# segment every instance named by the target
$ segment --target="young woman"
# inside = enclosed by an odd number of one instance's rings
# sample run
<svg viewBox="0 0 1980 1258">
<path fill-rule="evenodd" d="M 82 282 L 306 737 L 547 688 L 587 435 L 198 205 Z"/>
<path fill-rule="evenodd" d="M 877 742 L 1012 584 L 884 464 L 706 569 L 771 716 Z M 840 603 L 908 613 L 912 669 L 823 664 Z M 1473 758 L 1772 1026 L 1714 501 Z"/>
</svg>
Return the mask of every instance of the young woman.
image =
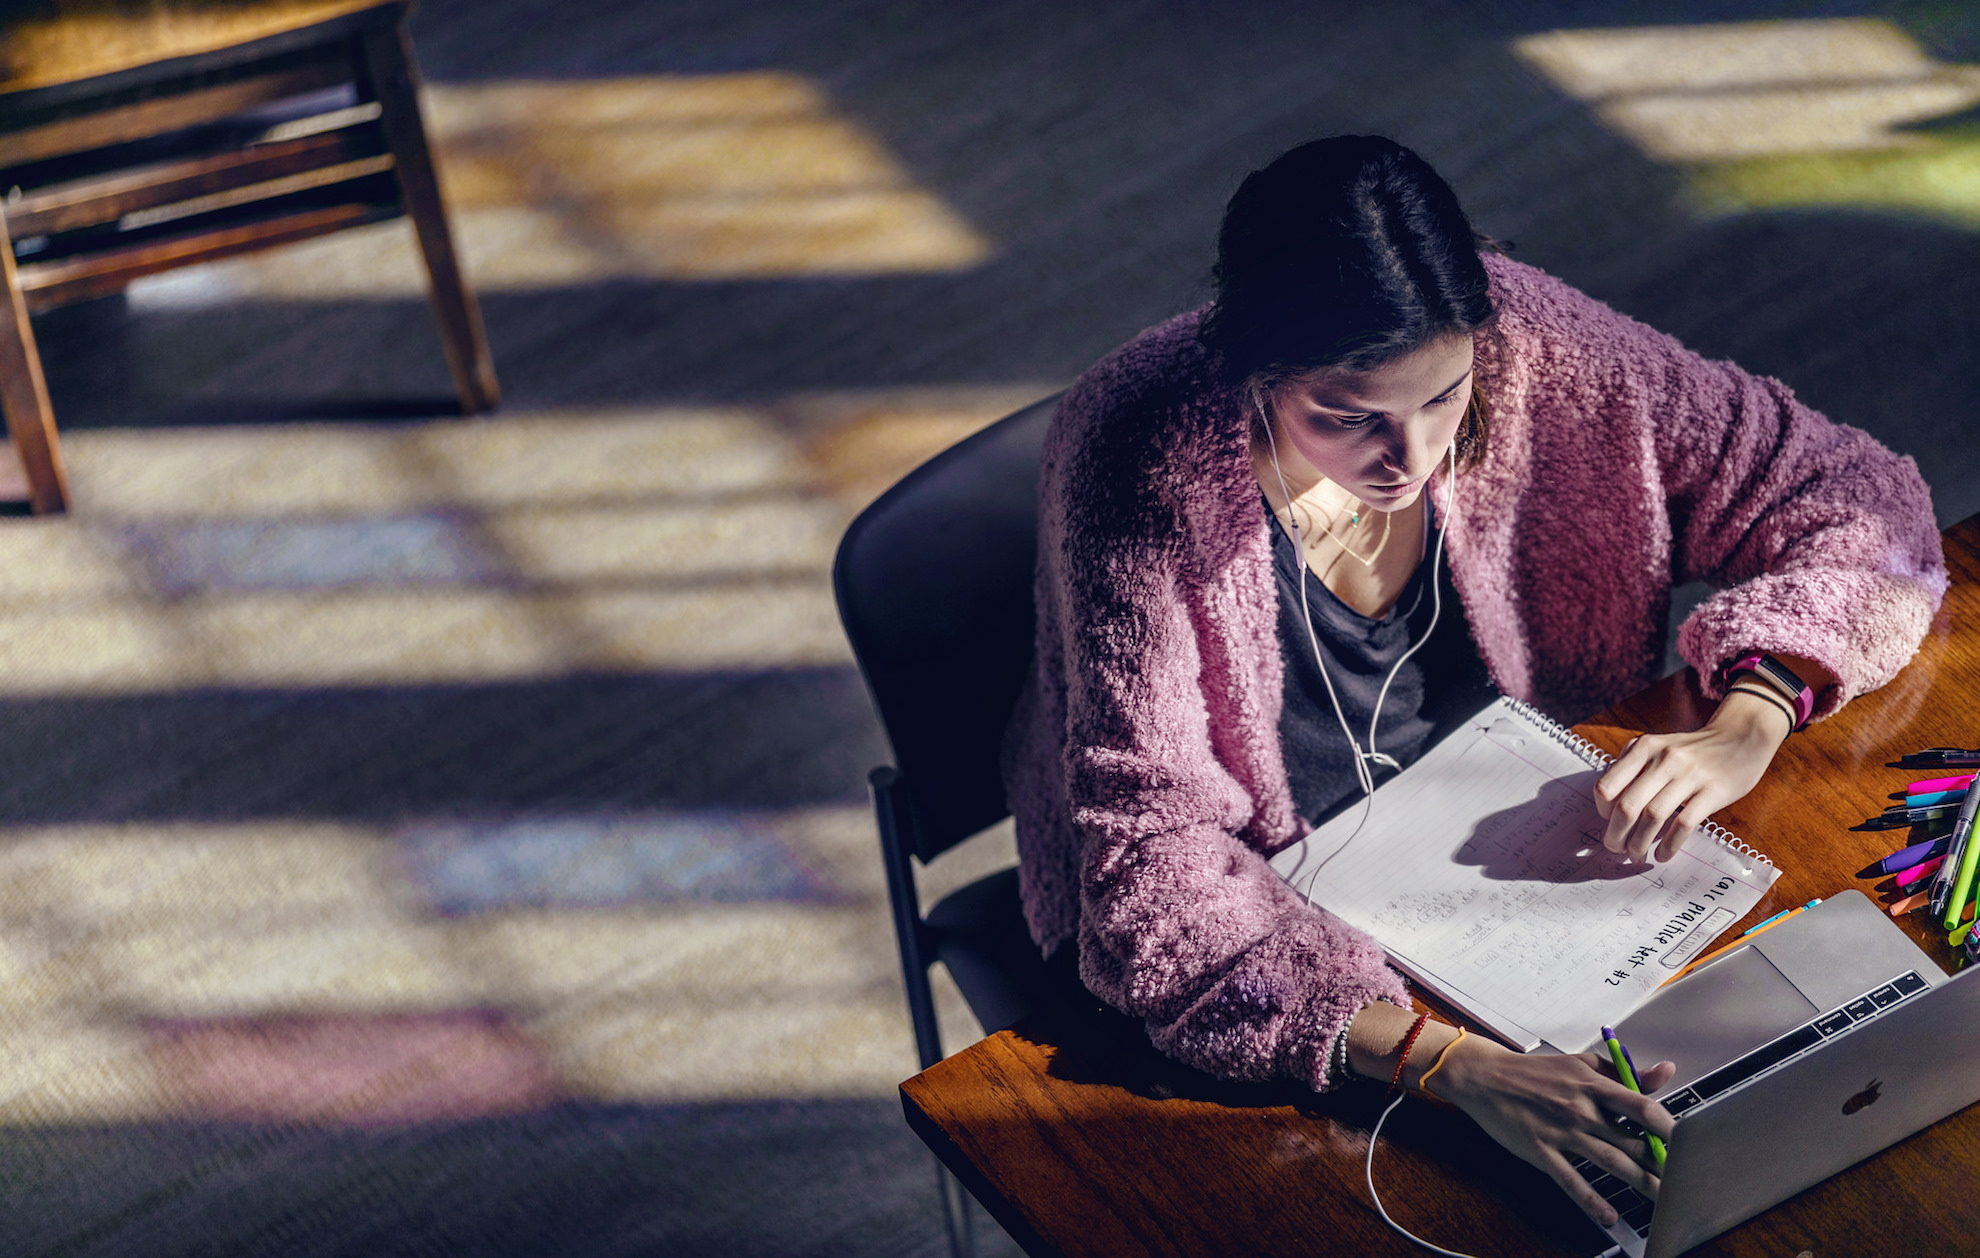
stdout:
<svg viewBox="0 0 1980 1258">
<path fill-rule="evenodd" d="M 1158 1048 L 1225 1078 L 1291 1077 L 1323 1091 L 1352 1076 L 1431 1085 L 1606 1223 L 1614 1214 L 1567 1165 L 1576 1154 L 1654 1194 L 1646 1143 L 1614 1125 L 1617 1114 L 1668 1136 L 1663 1107 L 1625 1089 L 1595 1055 L 1531 1058 L 1411 1015 L 1405 987 L 1374 941 L 1301 899 L 1265 861 L 1502 690 L 1568 721 L 1584 718 L 1655 678 L 1673 583 L 1702 578 L 1719 588 L 1683 623 L 1678 647 L 1719 707 L 1700 731 L 1639 737 L 1595 787 L 1611 850 L 1667 860 L 1694 825 L 1752 789 L 1790 729 L 1884 683 L 1913 655 L 1946 584 L 1928 493 L 1912 462 L 1800 405 L 1785 386 L 1712 361 L 1479 243 L 1450 189 L 1411 151 L 1378 137 L 1343 137 L 1300 146 L 1244 180 L 1220 232 L 1215 302 L 1143 333 L 1089 370 L 1063 399 L 1043 461 L 1036 665 L 1005 749 L 1028 923 L 1047 954 L 1075 946 L 1082 981 L 1105 1002 L 1144 1020 Z M 1672 1074 L 1661 1062 L 1642 1081 L 1653 1092 Z"/>
</svg>

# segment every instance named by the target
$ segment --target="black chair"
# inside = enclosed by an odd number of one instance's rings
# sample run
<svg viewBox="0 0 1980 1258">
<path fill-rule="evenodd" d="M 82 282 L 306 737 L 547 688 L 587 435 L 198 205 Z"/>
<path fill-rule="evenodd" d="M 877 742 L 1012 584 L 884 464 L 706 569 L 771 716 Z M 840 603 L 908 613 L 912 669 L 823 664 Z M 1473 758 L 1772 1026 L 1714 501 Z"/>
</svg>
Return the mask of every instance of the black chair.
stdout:
<svg viewBox="0 0 1980 1258">
<path fill-rule="evenodd" d="M 1044 436 L 1057 404 L 1056 395 L 1007 417 L 926 462 L 885 493 L 852 523 L 839 547 L 833 576 L 840 616 L 893 752 L 894 764 L 873 769 L 870 780 L 911 1019 L 923 1070 L 942 1058 L 928 970 L 941 960 L 985 1029 L 1000 1030 L 1044 1002 L 1054 983 L 1021 918 L 1016 868 L 988 876 L 947 896 L 922 916 L 912 870 L 1009 816 L 998 766 L 999 745 L 1032 657 L 1038 471 Z M 966 1213 L 954 1184 L 944 1176 L 943 1200 L 953 1246 L 960 1255 L 970 1248 Z"/>
</svg>

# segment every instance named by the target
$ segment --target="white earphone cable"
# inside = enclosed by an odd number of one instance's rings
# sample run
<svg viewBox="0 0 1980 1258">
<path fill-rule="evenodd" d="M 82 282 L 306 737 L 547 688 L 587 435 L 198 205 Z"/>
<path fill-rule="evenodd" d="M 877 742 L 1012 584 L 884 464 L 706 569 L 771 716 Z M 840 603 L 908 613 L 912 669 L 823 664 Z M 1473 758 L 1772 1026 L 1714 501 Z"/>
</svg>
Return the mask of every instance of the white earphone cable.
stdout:
<svg viewBox="0 0 1980 1258">
<path fill-rule="evenodd" d="M 1367 749 L 1355 738 L 1325 665 L 1311 618 L 1307 587 L 1309 573 L 1298 516 L 1278 458 L 1272 420 L 1261 395 L 1254 393 L 1253 400 L 1259 411 L 1276 480 L 1287 505 L 1286 515 L 1300 568 L 1299 588 L 1303 623 L 1314 658 L 1336 716 L 1351 750 L 1357 781 L 1364 795 L 1372 797 L 1375 788 L 1370 764 L 1400 769 L 1398 761 L 1375 750 L 1375 737 L 1380 712 L 1390 688 L 1401 667 L 1428 641 L 1441 614 L 1441 592 L 1438 573 L 1445 536 L 1454 506 L 1455 474 L 1455 442 L 1446 450 L 1449 473 L 1445 509 L 1439 526 L 1429 578 L 1432 582 L 1433 616 L 1423 635 L 1405 651 L 1390 670 L 1381 687 L 1371 715 Z"/>
<path fill-rule="evenodd" d="M 1433 602 L 1432 617 L 1422 636 L 1410 645 L 1390 670 L 1379 691 L 1371 716 L 1366 751 L 1355 739 L 1325 665 L 1311 617 L 1307 594 L 1308 565 L 1292 497 L 1279 463 L 1271 418 L 1260 397 L 1254 395 L 1265 430 L 1274 473 L 1287 506 L 1286 513 L 1299 566 L 1302 620 L 1318 668 L 1343 733 L 1351 749 L 1358 782 L 1364 794 L 1364 812 L 1354 831 L 1306 876 L 1301 891 L 1310 904 L 1312 882 L 1322 868 L 1352 841 L 1372 814 L 1374 786 L 1370 763 L 1400 769 L 1398 761 L 1374 749 L 1381 708 L 1401 667 L 1431 638 L 1441 614 L 1440 566 L 1444 540 L 1454 508 L 1456 471 L 1454 442 L 1447 452 L 1448 481 L 1445 506 L 1434 547 L 1430 574 Z M 1365 1177 L 1371 1200 L 1386 1225 L 1411 1242 L 1431 1252 L 1451 1258 L 1473 1258 L 1468 1254 L 1439 1247 L 1401 1227 L 1387 1212 L 1372 1179 L 1374 1153 L 1383 1124 L 1404 1097 L 1400 1093 L 1381 1113 L 1371 1132 L 1365 1162 Z"/>
<path fill-rule="evenodd" d="M 1293 499 L 1279 463 L 1270 415 L 1263 411 L 1262 399 L 1255 399 L 1261 410 L 1275 476 L 1287 505 L 1286 513 L 1300 570 L 1299 587 L 1303 625 L 1337 719 L 1349 744 L 1358 783 L 1365 795 L 1372 795 L 1374 786 L 1366 755 L 1353 734 L 1325 666 L 1311 618 L 1307 594 L 1308 569 L 1297 512 L 1292 509 Z"/>
<path fill-rule="evenodd" d="M 1395 768 L 1401 767 L 1393 758 L 1378 754 L 1375 746 L 1377 722 L 1391 684 L 1401 668 L 1433 635 L 1441 613 L 1441 584 L 1439 573 L 1445 534 L 1454 502 L 1455 469 L 1455 440 L 1447 450 L 1448 483 L 1445 507 L 1433 553 L 1429 578 L 1433 600 L 1433 614 L 1423 636 L 1408 648 L 1398 660 L 1381 687 L 1371 715 L 1367 745 L 1368 756 Z"/>
<path fill-rule="evenodd" d="M 1404 1228 L 1389 1216 L 1376 1190 L 1372 1171 L 1374 1154 L 1380 1131 L 1387 1118 L 1403 1100 L 1406 1094 L 1400 1092 L 1387 1106 L 1377 1120 L 1370 1134 L 1365 1163 L 1365 1176 L 1371 1199 L 1384 1222 L 1393 1230 L 1415 1244 L 1431 1252 L 1456 1258 L 1475 1258 L 1468 1254 L 1443 1248 L 1425 1240 Z"/>
</svg>

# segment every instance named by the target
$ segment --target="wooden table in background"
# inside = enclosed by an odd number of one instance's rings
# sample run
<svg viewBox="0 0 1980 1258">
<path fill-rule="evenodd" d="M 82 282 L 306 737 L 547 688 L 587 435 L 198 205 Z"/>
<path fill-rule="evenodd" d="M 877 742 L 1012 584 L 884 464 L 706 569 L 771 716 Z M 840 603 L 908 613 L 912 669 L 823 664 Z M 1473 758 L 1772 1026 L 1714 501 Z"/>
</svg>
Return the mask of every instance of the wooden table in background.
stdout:
<svg viewBox="0 0 1980 1258">
<path fill-rule="evenodd" d="M 1081 1012 L 1035 1019 L 991 1036 L 901 1085 L 908 1122 L 1028 1252 L 1040 1256 L 1419 1254 L 1385 1227 L 1367 1199 L 1362 1163 L 1381 1092 L 1369 1087 L 1321 1098 L 1295 1087 L 1223 1084 L 1161 1058 L 1132 1023 Z M 1917 658 L 1892 683 L 1786 743 L 1763 784 L 1718 819 L 1779 861 L 1782 877 L 1733 933 L 1787 907 L 1853 887 L 1875 894 L 1856 871 L 1896 846 L 1902 832 L 1852 833 L 1846 827 L 1884 807 L 1886 794 L 1917 775 L 1885 767 L 1905 751 L 1936 745 L 1970 745 L 1980 729 L 1971 696 L 1980 693 L 1980 516 L 1944 534 L 1953 586 Z M 1980 1249 L 1980 1107 L 1976 1105 L 1789 1200 L 1693 1252 L 1745 1256 L 1972 1253 Z M 1593 1255 L 1609 1243 L 1546 1178 L 1502 1151 L 1455 1110 L 1413 1098 L 1384 1127 L 1375 1167 L 1384 1202 L 1398 1222 L 1442 1246 L 1480 1255 Z M 1637 732 L 1696 728 L 1709 711 L 1685 671 L 1612 708 L 1577 730 L 1612 752 Z M 1953 949 L 1915 913 L 1900 923 L 1943 968 L 1954 968 Z"/>
</svg>

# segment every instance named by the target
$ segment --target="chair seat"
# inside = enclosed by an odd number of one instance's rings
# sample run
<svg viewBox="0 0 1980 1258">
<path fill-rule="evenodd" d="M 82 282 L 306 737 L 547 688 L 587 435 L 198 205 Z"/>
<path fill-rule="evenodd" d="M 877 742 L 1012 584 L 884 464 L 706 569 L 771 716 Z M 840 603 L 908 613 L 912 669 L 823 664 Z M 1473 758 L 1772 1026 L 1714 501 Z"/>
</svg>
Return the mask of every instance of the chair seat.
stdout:
<svg viewBox="0 0 1980 1258">
<path fill-rule="evenodd" d="M 943 898 L 924 917 L 933 956 L 944 963 L 987 1033 L 997 1031 L 1060 999 L 1083 995 L 1083 991 L 1068 991 L 1067 966 L 1049 966 L 1032 940 L 1022 914 L 1017 869 L 1013 867 L 980 879 Z"/>
</svg>

